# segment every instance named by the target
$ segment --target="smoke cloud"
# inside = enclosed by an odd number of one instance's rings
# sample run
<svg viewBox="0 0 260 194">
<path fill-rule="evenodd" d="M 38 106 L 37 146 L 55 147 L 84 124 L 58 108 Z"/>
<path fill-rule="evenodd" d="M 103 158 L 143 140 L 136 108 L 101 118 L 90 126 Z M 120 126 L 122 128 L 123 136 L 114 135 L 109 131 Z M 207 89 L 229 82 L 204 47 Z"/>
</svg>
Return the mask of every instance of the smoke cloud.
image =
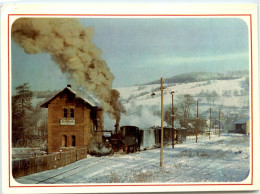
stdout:
<svg viewBox="0 0 260 194">
<path fill-rule="evenodd" d="M 37 54 L 43 52 L 49 53 L 53 60 L 68 77 L 86 90 L 95 93 L 101 102 L 105 112 L 108 112 L 111 118 L 116 120 L 118 124 L 120 120 L 120 114 L 125 111 L 122 105 L 119 101 L 120 93 L 116 90 L 111 88 L 114 77 L 106 63 L 101 57 L 102 51 L 93 44 L 92 39 L 95 30 L 91 27 L 83 27 L 77 19 L 53 18 L 20 18 L 15 21 L 12 26 L 12 39 L 22 47 L 27 54 Z"/>
</svg>

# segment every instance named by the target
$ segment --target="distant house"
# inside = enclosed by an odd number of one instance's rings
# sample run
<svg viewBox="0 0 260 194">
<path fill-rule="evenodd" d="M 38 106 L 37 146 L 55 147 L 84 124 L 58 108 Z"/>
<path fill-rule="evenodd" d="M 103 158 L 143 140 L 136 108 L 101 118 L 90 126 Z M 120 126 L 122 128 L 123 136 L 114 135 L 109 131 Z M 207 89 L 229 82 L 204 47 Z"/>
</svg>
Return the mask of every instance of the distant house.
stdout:
<svg viewBox="0 0 260 194">
<path fill-rule="evenodd" d="M 67 85 L 63 90 L 58 93 L 41 105 L 44 108 L 48 108 L 48 152 L 55 152 L 73 147 L 80 148 L 84 147 L 88 147 L 94 142 L 102 142 L 103 120 L 103 112 L 100 103 L 88 94 L 83 90 L 76 90 L 71 88 L 71 85 Z"/>
<path fill-rule="evenodd" d="M 240 119 L 235 122 L 235 130 L 237 133 L 250 134 L 250 120 L 249 116 L 247 116 L 245 117 Z"/>
</svg>

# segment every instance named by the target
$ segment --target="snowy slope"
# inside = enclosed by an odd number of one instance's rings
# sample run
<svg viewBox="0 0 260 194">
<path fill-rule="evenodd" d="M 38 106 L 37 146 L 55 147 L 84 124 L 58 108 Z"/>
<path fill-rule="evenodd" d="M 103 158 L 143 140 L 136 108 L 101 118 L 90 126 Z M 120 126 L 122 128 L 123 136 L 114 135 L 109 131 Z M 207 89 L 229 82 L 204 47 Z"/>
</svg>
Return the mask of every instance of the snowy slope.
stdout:
<svg viewBox="0 0 260 194">
<path fill-rule="evenodd" d="M 240 79 L 224 80 L 215 80 L 198 82 L 177 84 L 164 84 L 164 107 L 171 106 L 172 100 L 171 91 L 177 91 L 174 95 L 174 105 L 178 107 L 178 98 L 183 95 L 188 94 L 192 96 L 195 101 L 199 99 L 199 114 L 208 119 L 209 115 L 209 109 L 212 108 L 216 113 L 220 108 L 224 115 L 237 114 L 241 114 L 242 111 L 245 115 L 249 113 L 249 92 L 246 86 L 246 78 L 238 78 Z M 126 114 L 122 114 L 120 125 L 135 125 L 144 128 L 160 125 L 160 118 L 154 113 L 156 112 L 160 114 L 161 108 L 161 99 L 160 84 L 154 84 L 150 85 L 143 85 L 120 88 L 117 88 L 121 96 L 121 101 L 126 109 Z M 215 101 L 209 100 L 204 96 L 200 95 L 201 93 L 208 94 L 214 91 L 217 93 L 218 97 Z M 114 121 L 109 121 L 109 119 L 105 117 L 105 128 L 110 129 L 114 129 Z M 196 104 L 194 104 L 192 111 L 195 115 L 196 109 Z"/>
<path fill-rule="evenodd" d="M 164 96 L 164 101 L 165 105 L 171 104 L 171 96 L 170 91 L 178 91 L 175 95 L 176 97 L 185 94 L 189 94 L 193 96 L 197 96 L 202 90 L 206 91 L 211 92 L 215 90 L 221 98 L 217 102 L 217 104 L 221 104 L 225 106 L 238 106 L 241 104 L 240 100 L 240 96 L 234 96 L 233 94 L 229 97 L 222 97 L 223 92 L 226 90 L 231 90 L 232 92 L 235 90 L 239 91 L 243 89 L 243 85 L 242 84 L 245 79 L 241 77 L 240 79 L 228 80 L 216 80 L 209 83 L 205 81 L 203 82 L 198 82 L 182 84 L 177 84 L 173 86 L 169 86 L 165 85 Z M 135 86 L 122 88 L 118 88 L 121 95 L 122 100 L 125 101 L 132 96 L 128 103 L 132 101 L 138 101 L 135 103 L 147 105 L 156 104 L 160 101 L 161 96 L 160 95 L 160 85 L 155 84 L 153 85 Z M 200 97 L 201 101 L 205 101 L 206 100 Z M 156 96 L 150 96 L 154 92 Z"/>
</svg>

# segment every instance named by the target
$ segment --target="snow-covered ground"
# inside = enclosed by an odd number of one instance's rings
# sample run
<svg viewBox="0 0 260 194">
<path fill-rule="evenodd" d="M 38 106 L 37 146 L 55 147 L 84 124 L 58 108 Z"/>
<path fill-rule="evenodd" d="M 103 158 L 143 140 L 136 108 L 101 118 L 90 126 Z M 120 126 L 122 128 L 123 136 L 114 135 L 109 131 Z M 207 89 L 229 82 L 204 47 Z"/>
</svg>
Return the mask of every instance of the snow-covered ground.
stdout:
<svg viewBox="0 0 260 194">
<path fill-rule="evenodd" d="M 115 154 L 111 156 L 99 157 L 94 157 L 88 156 L 88 158 L 81 160 L 67 166 L 58 169 L 37 173 L 16 179 L 19 183 L 26 184 L 49 184 L 104 183 L 172 183 L 225 182 L 240 182 L 246 179 L 249 175 L 250 157 L 249 138 L 248 136 L 232 134 L 222 134 L 220 137 L 212 135 L 211 138 L 200 136 L 197 144 L 194 138 L 189 138 L 181 144 L 177 144 L 174 149 L 169 146 L 164 148 L 163 155 L 163 167 L 160 167 L 160 148 L 128 154 L 128 155 Z"/>
</svg>

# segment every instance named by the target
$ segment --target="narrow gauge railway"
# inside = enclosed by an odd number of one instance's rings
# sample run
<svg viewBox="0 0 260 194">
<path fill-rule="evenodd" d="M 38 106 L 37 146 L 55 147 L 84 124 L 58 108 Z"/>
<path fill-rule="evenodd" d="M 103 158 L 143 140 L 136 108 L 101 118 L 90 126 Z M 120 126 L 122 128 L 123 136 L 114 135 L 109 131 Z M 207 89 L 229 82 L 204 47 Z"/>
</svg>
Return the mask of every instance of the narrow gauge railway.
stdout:
<svg viewBox="0 0 260 194">
<path fill-rule="evenodd" d="M 58 182 L 62 181 L 62 180 L 74 175 L 78 174 L 78 173 L 88 169 L 97 165 L 103 162 L 104 162 L 102 158 L 97 160 L 86 164 L 86 163 L 83 164 L 70 169 L 47 178 L 43 180 L 36 183 L 35 184 L 45 183 L 46 184 L 54 184 Z"/>
<path fill-rule="evenodd" d="M 91 168 L 95 166 L 104 162 L 104 158 L 92 158 L 95 160 L 90 160 L 90 158 L 86 158 L 88 159 L 81 160 L 77 162 L 58 169 L 55 169 L 41 172 L 29 175 L 16 179 L 19 182 L 25 178 L 27 180 L 26 183 L 41 184 L 54 184 L 67 178 L 68 177 L 75 175 L 78 173 Z M 106 161 L 108 160 L 110 159 L 106 159 Z"/>
<path fill-rule="evenodd" d="M 107 166 L 113 169 L 118 170 L 122 173 L 127 173 L 129 169 L 134 169 L 140 166 L 147 167 L 154 165 L 158 162 L 158 158 L 149 159 L 142 161 L 137 160 L 137 163 L 131 163 L 131 165 L 123 164 L 122 161 L 123 159 L 127 164 L 128 157 L 132 158 L 132 155 L 118 155 L 118 157 L 112 157 L 108 156 L 100 158 L 94 157 L 88 158 L 61 168 L 42 172 L 25 176 L 17 179 L 18 182 L 26 184 L 57 184 L 69 182 L 79 175 L 85 174 L 83 176 L 90 177 L 97 180 L 101 180 L 105 178 L 110 175 L 111 171 L 105 171 L 102 173 L 96 171 L 96 169 L 101 169 Z"/>
</svg>

